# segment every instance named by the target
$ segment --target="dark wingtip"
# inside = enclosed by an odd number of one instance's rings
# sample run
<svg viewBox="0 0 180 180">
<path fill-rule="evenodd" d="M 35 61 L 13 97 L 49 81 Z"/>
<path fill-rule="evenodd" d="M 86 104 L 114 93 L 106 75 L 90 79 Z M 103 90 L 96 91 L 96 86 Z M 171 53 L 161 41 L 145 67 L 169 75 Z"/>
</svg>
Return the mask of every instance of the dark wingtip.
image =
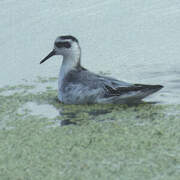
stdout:
<svg viewBox="0 0 180 180">
<path fill-rule="evenodd" d="M 155 92 L 156 92 L 162 89 L 164 87 L 161 85 L 149 85 L 151 86 L 147 89 L 150 89 Z"/>
<path fill-rule="evenodd" d="M 144 89 L 145 90 L 149 89 L 150 90 L 154 90 L 154 92 L 158 91 L 164 87 L 165 86 L 159 85 L 149 85 L 139 84 L 135 84 L 135 86 L 138 86 Z"/>
<path fill-rule="evenodd" d="M 155 89 L 153 90 L 158 91 L 164 87 L 161 85 L 151 85 L 147 88 L 151 89 Z"/>
<path fill-rule="evenodd" d="M 159 89 L 159 90 L 163 88 L 165 86 L 159 85 L 155 85 L 155 88 Z"/>
</svg>

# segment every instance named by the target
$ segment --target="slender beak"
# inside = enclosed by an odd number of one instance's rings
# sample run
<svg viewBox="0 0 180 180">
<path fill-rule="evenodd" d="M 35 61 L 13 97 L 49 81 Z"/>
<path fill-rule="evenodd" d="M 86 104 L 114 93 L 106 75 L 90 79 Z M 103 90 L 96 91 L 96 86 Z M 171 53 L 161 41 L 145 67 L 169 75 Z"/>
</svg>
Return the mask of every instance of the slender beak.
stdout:
<svg viewBox="0 0 180 180">
<path fill-rule="evenodd" d="M 55 55 L 55 50 L 54 50 L 50 52 L 45 58 L 40 61 L 40 65 L 41 64 L 51 57 Z"/>
</svg>

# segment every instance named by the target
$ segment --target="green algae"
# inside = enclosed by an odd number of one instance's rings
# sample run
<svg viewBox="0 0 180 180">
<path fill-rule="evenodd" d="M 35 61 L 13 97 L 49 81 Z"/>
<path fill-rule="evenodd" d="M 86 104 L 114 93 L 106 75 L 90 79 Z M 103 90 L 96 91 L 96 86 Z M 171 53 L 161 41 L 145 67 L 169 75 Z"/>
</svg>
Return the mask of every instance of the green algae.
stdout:
<svg viewBox="0 0 180 180">
<path fill-rule="evenodd" d="M 36 81 L 35 79 L 35 82 L 40 83 L 44 83 L 57 81 L 58 78 L 56 77 L 43 77 L 39 76 L 38 76 Z"/>
<path fill-rule="evenodd" d="M 45 92 L 28 93 L 28 90 L 35 86 L 20 85 L 0 88 L 0 92 L 11 90 L 22 90 L 20 93 L 16 92 L 8 96 L 0 95 L 0 176 L 2 180 L 11 179 L 19 180 L 30 179 L 34 180 L 65 179 L 126 179 L 134 180 L 145 179 L 178 179 L 180 175 L 180 150 L 179 146 L 180 142 L 180 105 L 155 105 L 146 103 L 134 106 L 120 105 L 64 105 L 58 102 L 57 97 L 57 92 L 49 85 Z M 50 104 L 59 111 L 60 115 L 54 118 L 46 117 L 39 115 L 32 115 L 28 109 L 24 109 L 22 113 L 19 111 L 27 102 L 33 102 L 37 104 Z M 49 83 L 51 80 L 46 79 Z"/>
</svg>

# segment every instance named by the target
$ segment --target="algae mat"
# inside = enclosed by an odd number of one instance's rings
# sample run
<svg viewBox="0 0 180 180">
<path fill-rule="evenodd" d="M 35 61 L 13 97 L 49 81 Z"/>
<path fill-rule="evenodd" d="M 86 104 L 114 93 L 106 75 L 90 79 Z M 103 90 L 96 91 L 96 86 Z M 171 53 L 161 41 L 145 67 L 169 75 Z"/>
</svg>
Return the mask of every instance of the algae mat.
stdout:
<svg viewBox="0 0 180 180">
<path fill-rule="evenodd" d="M 56 82 L 56 78 L 43 79 L 39 78 L 35 85 L 29 85 L 7 86 L 0 89 L 0 180 L 10 179 L 17 180 L 39 180 L 60 179 L 64 180 L 75 179 L 79 180 L 90 179 L 110 179 L 133 180 L 156 179 L 161 180 L 179 179 L 180 173 L 180 105 L 174 105 L 141 104 L 137 106 L 101 105 L 88 105 L 82 106 L 62 105 L 57 100 L 57 93 L 53 86 L 49 86 L 50 82 Z M 44 91 L 35 91 L 37 84 L 44 84 Z"/>
</svg>

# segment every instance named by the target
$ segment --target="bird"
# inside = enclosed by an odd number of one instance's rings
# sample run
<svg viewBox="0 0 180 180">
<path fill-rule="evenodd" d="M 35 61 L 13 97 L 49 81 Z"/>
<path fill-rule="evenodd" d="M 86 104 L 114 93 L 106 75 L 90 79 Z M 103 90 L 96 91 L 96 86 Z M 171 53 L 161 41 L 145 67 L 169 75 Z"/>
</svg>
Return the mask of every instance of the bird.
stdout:
<svg viewBox="0 0 180 180">
<path fill-rule="evenodd" d="M 147 96 L 160 90 L 164 86 L 160 85 L 155 85 L 135 84 L 122 81 L 114 78 L 96 74 L 88 70 L 81 65 L 81 48 L 78 39 L 71 35 L 63 35 L 57 37 L 54 43 L 54 48 L 45 58 L 40 61 L 40 65 L 41 64 L 51 57 L 55 55 L 59 55 L 63 56 L 63 60 L 60 69 L 58 83 L 58 99 L 61 103 L 68 104 L 126 104 L 137 103 Z"/>
</svg>

